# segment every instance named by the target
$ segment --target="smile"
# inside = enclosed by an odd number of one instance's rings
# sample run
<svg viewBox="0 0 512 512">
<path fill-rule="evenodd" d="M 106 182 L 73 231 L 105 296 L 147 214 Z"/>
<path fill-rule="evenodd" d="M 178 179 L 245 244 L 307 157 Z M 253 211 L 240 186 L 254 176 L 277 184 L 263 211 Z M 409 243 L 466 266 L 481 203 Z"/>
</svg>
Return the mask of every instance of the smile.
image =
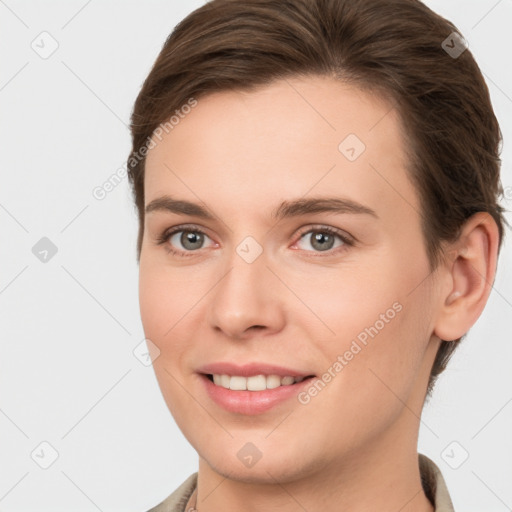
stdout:
<svg viewBox="0 0 512 512">
<path fill-rule="evenodd" d="M 242 391 L 246 390 L 251 391 L 262 391 L 277 388 L 281 386 L 289 386 L 303 381 L 305 377 L 286 376 L 282 377 L 278 375 L 257 375 L 248 377 L 235 375 L 231 376 L 226 374 L 211 374 L 207 377 L 217 386 L 236 391 Z"/>
</svg>

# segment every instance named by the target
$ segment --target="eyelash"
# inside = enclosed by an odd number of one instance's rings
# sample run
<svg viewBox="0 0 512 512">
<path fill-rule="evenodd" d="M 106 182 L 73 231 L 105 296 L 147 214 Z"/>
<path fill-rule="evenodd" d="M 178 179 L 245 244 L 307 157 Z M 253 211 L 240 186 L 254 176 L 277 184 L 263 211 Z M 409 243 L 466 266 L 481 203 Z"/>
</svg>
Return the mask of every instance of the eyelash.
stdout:
<svg viewBox="0 0 512 512">
<path fill-rule="evenodd" d="M 199 233 L 208 236 L 205 231 L 195 226 L 186 225 L 182 225 L 163 232 L 157 239 L 157 245 L 161 245 L 166 244 L 165 248 L 168 253 L 176 256 L 185 257 L 195 256 L 196 251 L 180 251 L 176 250 L 171 246 L 167 243 L 173 235 L 182 231 L 188 232 Z"/>
<path fill-rule="evenodd" d="M 163 232 L 157 239 L 157 245 L 165 245 L 166 251 L 170 254 L 181 257 L 188 257 L 195 256 L 198 251 L 179 251 L 175 249 L 167 243 L 174 234 L 184 231 L 185 232 L 199 233 L 203 235 L 208 236 L 206 232 L 196 226 L 190 225 L 182 225 Z M 331 256 L 339 252 L 347 250 L 347 248 L 355 245 L 355 240 L 345 235 L 340 231 L 332 227 L 319 225 L 321 226 L 310 226 L 299 232 L 297 242 L 306 234 L 316 232 L 325 233 L 337 237 L 343 242 L 342 246 L 325 251 L 325 256 Z M 314 254 L 314 257 L 323 257 L 322 251 L 306 251 Z"/>
</svg>

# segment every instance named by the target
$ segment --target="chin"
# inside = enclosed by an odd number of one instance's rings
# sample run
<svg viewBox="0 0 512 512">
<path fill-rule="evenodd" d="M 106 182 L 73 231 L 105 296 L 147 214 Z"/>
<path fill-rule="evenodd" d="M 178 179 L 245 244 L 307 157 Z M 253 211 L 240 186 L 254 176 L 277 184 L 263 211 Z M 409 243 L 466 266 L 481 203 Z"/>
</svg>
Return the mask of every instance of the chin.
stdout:
<svg viewBox="0 0 512 512">
<path fill-rule="evenodd" d="M 283 484 L 297 481 L 309 476 L 325 468 L 326 462 L 320 456 L 316 459 L 306 458 L 303 449 L 296 453 L 283 453 L 279 447 L 268 446 L 261 450 L 260 458 L 255 461 L 242 462 L 246 456 L 254 448 L 248 448 L 246 444 L 230 440 L 230 446 L 224 445 L 217 445 L 212 451 L 211 444 L 207 443 L 204 447 L 194 446 L 200 457 L 200 467 L 205 465 L 218 474 L 225 478 L 249 484 L 274 484 L 278 482 Z M 226 453 L 233 453 L 229 458 Z"/>
<path fill-rule="evenodd" d="M 300 479 L 305 476 L 307 472 L 303 471 L 294 464 L 285 466 L 282 461 L 267 461 L 266 463 L 261 460 L 251 468 L 246 468 L 239 461 L 230 463 L 219 459 L 217 465 L 213 462 L 205 461 L 213 471 L 225 478 L 248 484 L 260 484 L 262 485 L 280 483 L 289 483 Z M 299 456 L 296 460 L 300 460 Z"/>
</svg>

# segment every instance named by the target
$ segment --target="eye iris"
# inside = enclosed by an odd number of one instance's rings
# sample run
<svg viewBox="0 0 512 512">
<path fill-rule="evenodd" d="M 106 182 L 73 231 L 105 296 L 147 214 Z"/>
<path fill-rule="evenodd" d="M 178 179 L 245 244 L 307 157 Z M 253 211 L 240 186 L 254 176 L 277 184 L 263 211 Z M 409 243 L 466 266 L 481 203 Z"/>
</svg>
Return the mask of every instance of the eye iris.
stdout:
<svg viewBox="0 0 512 512">
<path fill-rule="evenodd" d="M 183 232 L 180 238 L 180 241 L 183 247 L 190 250 L 197 249 L 201 247 L 203 243 L 204 239 L 204 235 L 202 233 L 194 232 Z"/>
<path fill-rule="evenodd" d="M 318 250 L 323 251 L 328 250 L 332 248 L 334 243 L 334 238 L 332 235 L 322 232 L 315 232 L 317 233 L 312 233 L 311 238 L 311 246 Z"/>
<path fill-rule="evenodd" d="M 179 240 L 184 248 L 190 250 L 199 249 L 203 245 L 204 239 L 204 235 L 199 232 L 183 231 Z M 325 251 L 331 249 L 334 244 L 334 236 L 325 232 L 315 232 L 311 234 L 311 246 L 320 251 Z"/>
</svg>

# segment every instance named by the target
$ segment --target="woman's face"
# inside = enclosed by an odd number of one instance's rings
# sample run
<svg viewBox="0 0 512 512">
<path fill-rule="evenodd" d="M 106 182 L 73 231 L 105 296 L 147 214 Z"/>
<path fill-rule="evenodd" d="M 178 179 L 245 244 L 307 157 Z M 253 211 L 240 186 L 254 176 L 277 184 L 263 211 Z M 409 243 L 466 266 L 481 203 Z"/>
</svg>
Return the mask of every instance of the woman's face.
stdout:
<svg viewBox="0 0 512 512">
<path fill-rule="evenodd" d="M 222 92 L 203 98 L 148 151 L 145 181 L 146 222 L 140 261 L 140 306 L 145 335 L 161 351 L 153 364 L 164 398 L 179 427 L 203 459 L 218 473 L 253 481 L 290 480 L 344 460 L 355 460 L 371 448 L 374 455 L 399 446 L 415 453 L 419 420 L 428 378 L 439 340 L 433 333 L 440 290 L 436 276 L 430 272 L 422 233 L 419 198 L 407 176 L 405 151 L 397 111 L 379 98 L 329 78 L 281 80 L 256 92 Z M 306 377 L 292 385 L 285 377 Z M 205 374 L 224 374 L 212 382 Z"/>
</svg>

